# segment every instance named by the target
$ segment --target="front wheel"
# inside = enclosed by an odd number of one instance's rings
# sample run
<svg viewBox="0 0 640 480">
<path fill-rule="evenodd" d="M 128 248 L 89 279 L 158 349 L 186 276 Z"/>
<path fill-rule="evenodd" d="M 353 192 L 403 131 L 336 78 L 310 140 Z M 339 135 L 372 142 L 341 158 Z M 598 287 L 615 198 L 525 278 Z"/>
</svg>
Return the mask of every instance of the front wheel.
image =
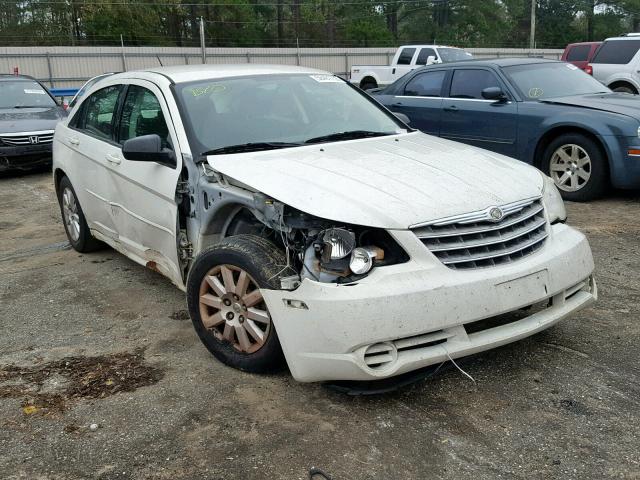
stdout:
<svg viewBox="0 0 640 480">
<path fill-rule="evenodd" d="M 261 289 L 280 289 L 280 276 L 291 274 L 286 269 L 287 262 L 284 253 L 268 240 L 254 235 L 236 235 L 228 238 L 202 252 L 195 260 L 187 280 L 187 298 L 190 315 L 198 336 L 207 348 L 217 359 L 230 366 L 249 372 L 262 373 L 279 369 L 283 363 L 283 357 L 278 338 L 270 313 L 261 293 Z"/>
<path fill-rule="evenodd" d="M 608 174 L 606 158 L 601 149 L 591 138 L 578 133 L 561 135 L 551 142 L 544 153 L 544 170 L 554 181 L 564 199 L 572 201 L 588 201 L 600 197 L 604 192 L 608 184 Z"/>
</svg>

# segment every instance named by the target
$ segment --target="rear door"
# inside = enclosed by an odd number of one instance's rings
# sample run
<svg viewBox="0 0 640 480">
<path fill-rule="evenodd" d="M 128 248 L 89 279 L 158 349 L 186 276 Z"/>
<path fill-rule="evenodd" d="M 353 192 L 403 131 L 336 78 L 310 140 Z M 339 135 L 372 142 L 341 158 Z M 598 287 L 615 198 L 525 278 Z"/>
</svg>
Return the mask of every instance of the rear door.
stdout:
<svg viewBox="0 0 640 480">
<path fill-rule="evenodd" d="M 153 83 L 143 80 L 129 80 L 123 99 L 121 110 L 117 125 L 116 139 L 118 143 L 117 160 L 108 166 L 113 186 L 111 197 L 113 219 L 120 242 L 133 256 L 137 261 L 166 275 L 180 286 L 182 281 L 177 248 L 177 219 L 176 188 L 181 169 L 181 153 L 178 146 L 177 136 L 165 98 L 161 90 Z M 156 133 L 161 139 L 163 148 L 174 150 L 179 165 L 174 168 L 147 161 L 132 161 L 124 158 L 120 147 L 127 139 Z"/>
<path fill-rule="evenodd" d="M 442 69 L 417 73 L 406 84 L 402 92 L 394 97 L 390 110 L 407 115 L 411 121 L 411 126 L 431 135 L 440 135 L 440 122 L 443 98 L 442 93 L 448 70 Z"/>
<path fill-rule="evenodd" d="M 459 141 L 514 157 L 516 153 L 516 147 L 518 116 L 518 108 L 504 84 L 491 69 L 479 68 L 460 68 L 454 69 L 450 78 L 450 84 L 448 96 L 443 99 L 443 106 L 440 127 L 440 136 Z M 485 100 L 482 96 L 482 90 L 489 87 L 500 87 L 509 97 L 508 101 Z"/>
<path fill-rule="evenodd" d="M 112 85 L 94 92 L 80 105 L 80 109 L 69 122 L 69 126 L 61 131 L 61 140 L 70 155 L 67 174 L 75 190 L 88 223 L 89 228 L 113 239 L 117 238 L 109 201 L 110 191 L 110 184 L 108 176 L 108 168 L 119 151 L 119 147 L 114 140 L 114 129 L 117 110 L 123 89 L 121 85 Z"/>
<path fill-rule="evenodd" d="M 401 51 L 398 57 L 397 64 L 393 66 L 391 73 L 391 82 L 395 81 L 403 76 L 414 68 L 416 67 L 412 66 L 413 59 L 416 55 L 416 47 L 404 47 Z"/>
</svg>

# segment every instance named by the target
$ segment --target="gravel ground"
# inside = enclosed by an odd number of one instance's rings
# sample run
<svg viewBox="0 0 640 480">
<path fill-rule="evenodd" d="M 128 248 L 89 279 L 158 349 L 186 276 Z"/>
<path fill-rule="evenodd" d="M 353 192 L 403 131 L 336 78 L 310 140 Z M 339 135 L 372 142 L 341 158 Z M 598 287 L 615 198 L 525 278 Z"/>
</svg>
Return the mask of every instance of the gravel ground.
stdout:
<svg viewBox="0 0 640 480">
<path fill-rule="evenodd" d="M 108 249 L 92 254 L 80 255 L 67 246 L 49 173 L 0 177 L 0 322 L 0 478 L 17 479 L 306 479 L 311 466 L 319 467 L 338 480 L 377 479 L 556 479 L 640 478 L 640 321 L 640 193 L 615 193 L 608 199 L 588 204 L 568 204 L 570 222 L 588 235 L 595 255 L 600 302 L 539 335 L 469 359 L 464 368 L 476 379 L 476 385 L 453 368 L 395 393 L 372 397 L 352 397 L 333 392 L 320 385 L 295 383 L 287 372 L 270 377 L 239 373 L 216 362 L 200 343 L 186 315 L 184 295 L 163 277 Z"/>
</svg>

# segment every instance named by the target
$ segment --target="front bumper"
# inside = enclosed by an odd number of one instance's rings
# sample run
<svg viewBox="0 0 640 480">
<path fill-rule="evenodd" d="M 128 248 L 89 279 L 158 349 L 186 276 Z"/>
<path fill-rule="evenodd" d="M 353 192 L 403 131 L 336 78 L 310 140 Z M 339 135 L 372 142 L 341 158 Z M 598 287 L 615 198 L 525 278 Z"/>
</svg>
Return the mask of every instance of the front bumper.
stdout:
<svg viewBox="0 0 640 480">
<path fill-rule="evenodd" d="M 437 260 L 411 231 L 390 231 L 412 258 L 408 263 L 374 269 L 368 277 L 354 284 L 342 285 L 315 282 L 307 279 L 295 291 L 267 290 L 263 292 L 293 377 L 298 381 L 371 380 L 384 378 L 496 347 L 526 337 L 549 327 L 574 312 L 591 304 L 597 297 L 597 289 L 592 276 L 594 265 L 587 239 L 580 232 L 561 224 L 552 226 L 547 243 L 533 254 L 507 265 L 463 271 L 449 269 Z M 518 310 L 540 302 L 548 302 L 549 306 L 516 321 L 480 330 L 475 322 Z M 307 308 L 297 308 L 299 304 L 290 300 L 303 301 Z"/>
<path fill-rule="evenodd" d="M 0 146 L 0 171 L 6 170 L 23 169 L 29 169 L 37 166 L 51 164 L 52 158 L 52 143 L 47 144 L 14 147 L 14 146 Z"/>
</svg>

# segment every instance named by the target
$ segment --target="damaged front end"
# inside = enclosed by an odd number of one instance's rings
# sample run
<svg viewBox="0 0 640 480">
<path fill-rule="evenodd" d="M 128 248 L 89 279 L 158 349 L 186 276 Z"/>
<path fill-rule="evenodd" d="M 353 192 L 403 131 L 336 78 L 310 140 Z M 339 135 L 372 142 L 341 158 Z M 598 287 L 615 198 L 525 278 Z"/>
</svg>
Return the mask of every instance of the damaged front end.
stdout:
<svg viewBox="0 0 640 480">
<path fill-rule="evenodd" d="M 271 241 L 285 251 L 289 263 L 283 272 L 296 273 L 281 277 L 282 290 L 295 290 L 305 278 L 318 282 L 342 284 L 355 282 L 369 274 L 376 267 L 403 263 L 409 260 L 409 256 L 384 229 L 349 224 L 317 217 L 294 208 L 223 175 L 207 166 L 201 179 L 199 198 L 203 199 L 198 251 L 209 243 L 232 235 L 249 234 L 261 236 Z"/>
</svg>

